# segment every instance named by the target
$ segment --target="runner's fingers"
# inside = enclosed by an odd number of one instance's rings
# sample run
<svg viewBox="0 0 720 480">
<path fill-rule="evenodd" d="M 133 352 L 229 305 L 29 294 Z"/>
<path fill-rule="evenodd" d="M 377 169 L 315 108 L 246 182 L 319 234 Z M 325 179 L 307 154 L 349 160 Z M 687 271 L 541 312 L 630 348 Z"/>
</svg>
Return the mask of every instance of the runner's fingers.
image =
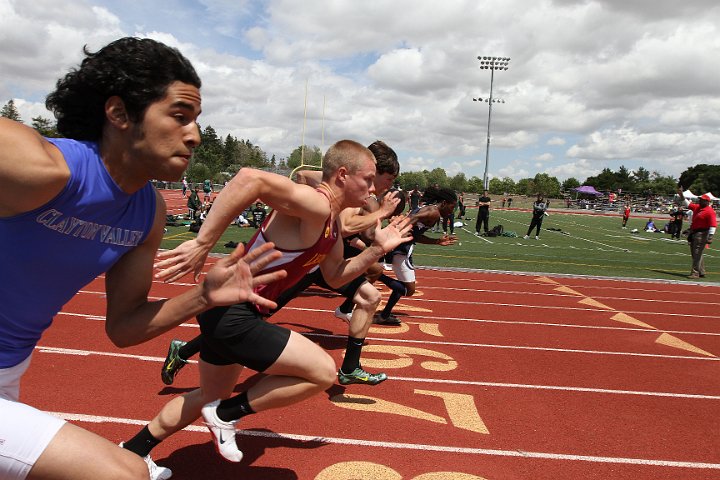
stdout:
<svg viewBox="0 0 720 480">
<path fill-rule="evenodd" d="M 277 271 L 261 275 L 254 277 L 253 282 L 253 286 L 269 284 L 286 277 L 288 273 L 284 270 Z"/>
<path fill-rule="evenodd" d="M 249 296 L 248 301 L 271 310 L 278 308 L 276 303 L 258 295 L 254 293 Z"/>
<path fill-rule="evenodd" d="M 261 257 L 266 253 L 274 249 L 274 242 L 269 242 L 253 249 L 245 254 L 244 259 L 248 265 Z M 239 249 L 242 245 L 239 245 L 238 248 Z"/>
</svg>

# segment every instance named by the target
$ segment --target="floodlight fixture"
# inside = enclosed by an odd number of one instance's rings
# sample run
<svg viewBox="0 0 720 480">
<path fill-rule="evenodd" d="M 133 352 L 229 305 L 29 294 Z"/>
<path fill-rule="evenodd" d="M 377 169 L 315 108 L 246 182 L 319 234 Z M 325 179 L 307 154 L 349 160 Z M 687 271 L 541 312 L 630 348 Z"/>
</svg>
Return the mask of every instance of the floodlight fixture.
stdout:
<svg viewBox="0 0 720 480">
<path fill-rule="evenodd" d="M 494 71 L 499 70 L 508 70 L 509 67 L 510 57 L 482 56 L 477 56 L 480 61 L 480 69 L 491 71 L 490 93 L 489 97 L 485 98 L 478 97 L 473 99 L 473 101 L 484 102 L 488 103 L 488 111 L 487 134 L 485 167 L 483 180 L 484 190 L 489 188 L 488 176 L 490 140 L 492 103 L 505 103 L 504 99 L 497 99 L 493 98 L 493 93 Z"/>
</svg>

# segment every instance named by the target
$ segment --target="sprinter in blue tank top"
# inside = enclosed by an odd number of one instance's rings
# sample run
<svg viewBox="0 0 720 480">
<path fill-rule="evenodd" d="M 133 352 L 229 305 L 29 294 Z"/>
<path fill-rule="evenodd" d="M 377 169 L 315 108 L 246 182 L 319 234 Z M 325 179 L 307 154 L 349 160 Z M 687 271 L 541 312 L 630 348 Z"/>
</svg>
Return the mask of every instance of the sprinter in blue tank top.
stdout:
<svg viewBox="0 0 720 480">
<path fill-rule="evenodd" d="M 271 242 L 242 258 L 242 248 L 216 265 L 201 284 L 181 295 L 165 301 L 148 301 L 155 255 L 163 234 L 166 210 L 163 200 L 149 183 L 150 179 L 177 181 L 187 167 L 192 151 L 201 142 L 196 119 L 201 110 L 200 81 L 191 64 L 177 50 L 150 39 L 122 38 L 93 53 L 88 52 L 80 67 L 65 76 L 46 100 L 47 107 L 55 113 L 63 139 L 45 139 L 19 122 L 0 118 L 0 254 L 3 272 L 16 272 L 12 281 L 0 282 L 0 404 L 0 478 L 5 480 L 40 479 L 168 479 L 172 472 L 79 427 L 19 402 L 19 382 L 30 362 L 31 353 L 55 315 L 77 291 L 100 274 L 105 273 L 107 298 L 106 332 L 119 348 L 143 343 L 211 307 L 250 301 L 271 309 L 277 305 L 253 292 L 254 287 L 285 277 L 283 270 L 253 278 L 254 273 L 279 257 Z"/>
</svg>

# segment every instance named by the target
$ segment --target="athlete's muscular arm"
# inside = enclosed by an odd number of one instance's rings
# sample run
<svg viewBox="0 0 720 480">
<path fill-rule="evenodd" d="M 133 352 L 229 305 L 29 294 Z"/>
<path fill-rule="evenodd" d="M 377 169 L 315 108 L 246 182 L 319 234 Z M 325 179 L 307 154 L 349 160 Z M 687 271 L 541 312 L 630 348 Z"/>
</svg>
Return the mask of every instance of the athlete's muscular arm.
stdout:
<svg viewBox="0 0 720 480">
<path fill-rule="evenodd" d="M 368 229 L 373 229 L 378 220 L 383 220 L 390 217 L 395 210 L 400 200 L 398 196 L 401 192 L 396 192 L 392 195 L 386 195 L 381 203 L 372 198 L 368 199 L 367 205 L 361 209 L 345 209 L 339 216 L 341 224 L 341 233 L 343 238 L 359 232 L 362 232 Z"/>
<path fill-rule="evenodd" d="M 359 232 L 362 232 L 369 229 L 373 230 L 378 219 L 382 220 L 390 217 L 394 211 L 400 200 L 397 196 L 401 193 L 392 196 L 386 195 L 381 203 L 370 197 L 365 207 L 361 208 L 351 208 L 343 210 L 338 217 L 340 222 L 340 232 L 342 237 L 347 237 Z M 318 171 L 301 171 L 296 172 L 296 182 L 314 187 L 318 186 L 322 180 L 322 173 Z"/>
<path fill-rule="evenodd" d="M 105 327 L 108 335 L 116 346 L 125 347 L 141 343 L 157 336 L 211 307 L 250 301 L 271 309 L 276 307 L 275 303 L 258 296 L 253 291 L 253 287 L 261 283 L 269 283 L 285 276 L 284 270 L 276 274 L 254 276 L 257 272 L 271 261 L 280 257 L 280 253 L 272 250 L 272 242 L 243 257 L 242 246 L 212 267 L 203 282 L 180 295 L 167 300 L 149 301 L 148 296 L 152 282 L 152 272 L 154 256 L 163 234 L 166 209 L 161 197 L 157 194 L 158 207 L 152 230 L 145 242 L 124 255 L 106 274 L 107 310 Z"/>
<path fill-rule="evenodd" d="M 387 227 L 381 229 L 380 221 L 376 221 L 376 231 L 373 243 L 355 257 L 344 259 L 342 244 L 338 241 L 320 266 L 325 280 L 331 287 L 338 288 L 346 284 L 364 273 L 370 265 L 376 262 L 381 256 L 390 251 L 402 243 L 413 239 L 408 235 L 412 226 L 407 217 L 395 217 Z"/>
<path fill-rule="evenodd" d="M 200 230 L 196 239 L 185 242 L 173 250 L 158 255 L 161 260 L 155 266 L 162 270 L 156 274 L 156 278 L 171 282 L 192 271 L 198 279 L 202 267 L 209 252 L 225 230 L 239 214 L 258 199 L 280 213 L 293 217 L 301 217 L 305 220 L 323 222 L 329 213 L 327 202 L 318 201 L 319 193 L 314 189 L 306 185 L 300 185 L 283 176 L 249 168 L 243 168 L 222 190 L 216 198 L 211 209 Z"/>
<path fill-rule="evenodd" d="M 0 189 L 0 217 L 7 217 L 27 212 L 39 207 L 56 197 L 65 186 L 69 178 L 69 170 L 60 151 L 38 134 L 35 130 L 16 121 L 0 117 Z"/>
<path fill-rule="evenodd" d="M 424 207 L 423 207 L 415 214 L 410 215 L 410 218 L 413 225 L 420 222 L 426 225 L 433 225 L 440 220 L 441 216 L 437 206 L 433 205 L 429 205 Z M 423 234 L 415 236 L 416 243 L 428 244 L 432 244 L 444 246 L 453 245 L 456 241 L 456 237 L 444 235 L 442 237 L 434 238 L 428 237 Z"/>
</svg>

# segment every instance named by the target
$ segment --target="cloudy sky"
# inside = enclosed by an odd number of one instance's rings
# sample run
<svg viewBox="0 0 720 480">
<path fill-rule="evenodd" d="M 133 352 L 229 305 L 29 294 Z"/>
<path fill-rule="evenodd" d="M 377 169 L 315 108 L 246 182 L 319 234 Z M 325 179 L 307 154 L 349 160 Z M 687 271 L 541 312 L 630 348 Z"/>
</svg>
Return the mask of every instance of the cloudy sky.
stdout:
<svg viewBox="0 0 720 480">
<path fill-rule="evenodd" d="M 472 100 L 490 94 L 490 71 L 480 69 L 479 55 L 511 57 L 508 71 L 495 72 L 493 96 L 506 102 L 495 104 L 492 110 L 489 176 L 521 179 L 543 171 L 562 180 L 573 176 L 581 181 L 607 167 L 644 168 L 673 176 L 698 163 L 720 164 L 720 4 L 715 0 L 357 0 L 170 0 L 150 2 L 143 0 L 0 0 L 0 106 L 13 98 L 26 124 L 37 114 L 50 118 L 43 101 L 59 76 L 80 61 L 83 44 L 94 50 L 121 36 L 148 36 L 179 48 L 193 62 L 203 80 L 203 112 L 199 123 L 212 126 L 221 134 L 247 139 L 277 157 L 286 157 L 305 137 L 305 143 L 323 148 L 341 138 L 352 138 L 366 144 L 381 138 L 398 151 L 402 170 L 443 168 L 450 174 L 484 177 L 489 104 Z"/>
</svg>

